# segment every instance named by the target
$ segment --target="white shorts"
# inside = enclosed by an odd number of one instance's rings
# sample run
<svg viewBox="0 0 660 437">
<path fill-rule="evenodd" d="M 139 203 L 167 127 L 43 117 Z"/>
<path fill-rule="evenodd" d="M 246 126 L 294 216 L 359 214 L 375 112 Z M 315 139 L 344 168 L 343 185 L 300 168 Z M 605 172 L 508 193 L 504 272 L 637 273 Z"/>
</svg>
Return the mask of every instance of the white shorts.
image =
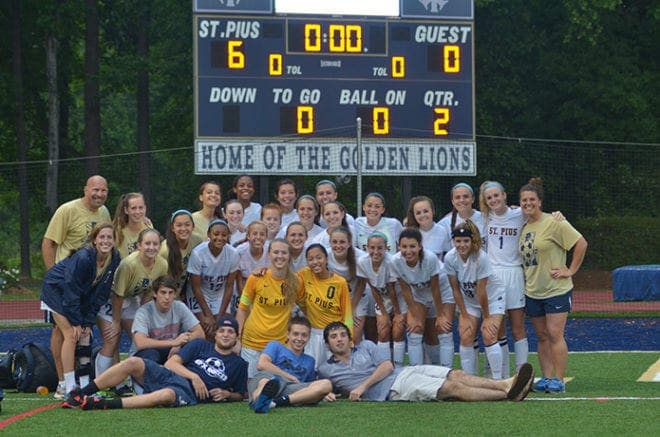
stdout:
<svg viewBox="0 0 660 437">
<path fill-rule="evenodd" d="M 449 373 L 452 369 L 447 367 L 432 365 L 419 365 L 415 366 L 404 367 L 400 374 L 396 378 L 391 388 L 389 395 L 389 400 L 396 401 L 426 401 L 437 400 L 437 393 L 443 385 L 446 380 Z"/>
<path fill-rule="evenodd" d="M 140 306 L 141 300 L 140 296 L 136 296 L 124 299 L 122 306 L 122 310 L 121 319 L 132 320 L 135 318 L 135 314 L 137 310 Z M 112 299 L 109 299 L 106 303 L 102 305 L 96 316 L 104 320 L 109 323 L 111 323 L 113 319 L 112 303 Z"/>
<path fill-rule="evenodd" d="M 495 276 L 504 284 L 506 297 L 505 306 L 506 310 L 525 308 L 525 297 L 524 293 L 525 289 L 524 273 L 522 267 L 500 267 L 494 267 Z"/>
<path fill-rule="evenodd" d="M 443 304 L 456 304 L 455 299 L 454 297 L 452 288 L 450 287 L 442 288 L 441 286 L 441 299 Z"/>
<path fill-rule="evenodd" d="M 422 304 L 427 310 L 426 318 L 433 318 L 437 317 L 435 305 L 431 292 L 426 290 L 424 291 L 417 291 L 416 289 L 412 289 L 412 295 L 414 301 Z"/>
<path fill-rule="evenodd" d="M 255 374 L 256 374 L 258 370 L 257 368 L 258 360 L 262 352 L 251 349 L 242 346 L 240 355 L 248 364 L 248 378 L 253 378 Z"/>
<path fill-rule="evenodd" d="M 392 301 L 390 298 L 389 293 L 385 295 L 381 295 L 385 306 L 386 313 L 392 315 L 394 312 Z M 401 315 L 402 314 L 406 314 L 408 309 L 407 304 L 402 296 L 398 293 L 397 299 Z M 383 314 L 382 310 L 381 310 L 376 303 L 375 308 L 375 313 L 379 316 Z"/>
<path fill-rule="evenodd" d="M 505 312 L 505 301 L 504 296 L 500 296 L 488 301 L 488 306 L 490 315 L 496 315 L 501 314 L 502 316 Z M 464 300 L 467 312 L 472 316 L 478 318 L 482 318 L 482 311 L 481 307 L 476 300 L 467 299 L 464 295 Z"/>
<path fill-rule="evenodd" d="M 324 341 L 323 336 L 323 329 L 313 328 L 312 327 L 311 332 L 310 339 L 305 348 L 303 352 L 311 356 L 315 359 L 315 370 L 317 370 L 320 364 L 328 359 L 331 355 L 331 353 Z"/>
<path fill-rule="evenodd" d="M 370 300 L 368 295 L 371 293 L 369 289 L 368 291 L 365 291 L 360 299 L 356 308 L 353 308 L 353 313 L 354 317 L 363 317 L 368 315 L 369 311 L 369 306 Z"/>
<path fill-rule="evenodd" d="M 205 301 L 211 312 L 214 316 L 219 313 L 222 302 L 225 293 L 220 293 L 217 296 L 210 298 L 204 294 Z M 203 312 L 191 288 L 186 292 L 186 302 L 188 306 L 195 315 Z"/>
</svg>

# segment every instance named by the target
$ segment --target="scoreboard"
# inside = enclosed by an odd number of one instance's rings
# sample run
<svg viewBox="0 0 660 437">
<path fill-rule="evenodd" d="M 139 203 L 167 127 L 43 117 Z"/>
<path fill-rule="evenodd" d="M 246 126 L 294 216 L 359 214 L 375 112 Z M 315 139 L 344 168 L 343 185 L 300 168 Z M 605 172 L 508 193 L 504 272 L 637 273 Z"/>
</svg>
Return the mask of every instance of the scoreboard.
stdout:
<svg viewBox="0 0 660 437">
<path fill-rule="evenodd" d="M 193 15 L 195 46 L 195 152 L 197 173 L 234 172 L 320 174 L 350 174 L 356 171 L 354 138 L 357 117 L 362 120 L 363 151 L 372 156 L 373 168 L 369 167 L 368 155 L 363 170 L 379 171 L 388 169 L 398 174 L 475 174 L 473 23 L 470 19 L 447 19 L 430 12 L 413 17 L 362 17 L 288 14 L 280 15 L 268 10 L 245 10 L 231 14 L 224 9 L 217 13 L 200 12 Z"/>
</svg>

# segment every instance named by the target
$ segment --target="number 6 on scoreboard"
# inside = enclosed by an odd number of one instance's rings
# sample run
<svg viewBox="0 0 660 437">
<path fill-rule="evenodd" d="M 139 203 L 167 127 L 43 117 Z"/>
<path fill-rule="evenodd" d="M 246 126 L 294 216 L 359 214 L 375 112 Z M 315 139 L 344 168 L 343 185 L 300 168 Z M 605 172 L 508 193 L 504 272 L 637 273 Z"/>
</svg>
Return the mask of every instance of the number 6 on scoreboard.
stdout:
<svg viewBox="0 0 660 437">
<path fill-rule="evenodd" d="M 450 120 L 450 108 L 439 108 L 437 107 L 433 109 L 435 114 L 434 127 L 434 135 L 448 135 L 448 131 L 446 128 Z"/>
</svg>

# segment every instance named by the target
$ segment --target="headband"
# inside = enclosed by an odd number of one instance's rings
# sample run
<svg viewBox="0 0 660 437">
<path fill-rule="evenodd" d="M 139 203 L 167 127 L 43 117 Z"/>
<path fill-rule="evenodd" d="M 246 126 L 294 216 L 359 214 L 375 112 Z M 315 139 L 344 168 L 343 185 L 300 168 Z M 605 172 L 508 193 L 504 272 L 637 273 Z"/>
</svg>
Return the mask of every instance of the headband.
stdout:
<svg viewBox="0 0 660 437">
<path fill-rule="evenodd" d="M 213 219 L 209 224 L 207 230 L 207 234 L 213 226 L 218 225 L 222 225 L 228 228 L 230 228 L 229 227 L 226 221 L 222 219 L 216 218 L 217 219 Z"/>
<path fill-rule="evenodd" d="M 319 186 L 327 184 L 332 186 L 333 190 L 337 192 L 337 188 L 335 183 L 334 182 L 327 179 L 323 179 L 323 180 L 318 181 L 315 186 L 315 190 L 316 190 L 320 187 Z"/>
<path fill-rule="evenodd" d="M 182 215 L 186 215 L 193 219 L 191 212 L 185 209 L 179 209 L 172 213 L 170 221 L 170 223 L 173 223 L 174 220 L 177 216 Z"/>
<path fill-rule="evenodd" d="M 459 182 L 452 187 L 451 191 L 452 195 L 453 193 L 457 188 L 461 187 L 466 188 L 474 197 L 474 192 L 471 186 L 466 183 L 460 182 Z"/>
</svg>

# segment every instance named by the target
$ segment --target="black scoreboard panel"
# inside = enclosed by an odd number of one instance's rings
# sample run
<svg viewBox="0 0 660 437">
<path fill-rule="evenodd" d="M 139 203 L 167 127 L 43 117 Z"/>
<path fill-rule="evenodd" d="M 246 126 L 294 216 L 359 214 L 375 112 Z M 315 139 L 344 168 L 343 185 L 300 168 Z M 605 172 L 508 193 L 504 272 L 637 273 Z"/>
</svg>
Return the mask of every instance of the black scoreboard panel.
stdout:
<svg viewBox="0 0 660 437">
<path fill-rule="evenodd" d="M 199 15 L 194 18 L 196 37 L 196 138 L 279 137 L 292 134 L 313 137 L 329 137 L 338 128 L 355 126 L 356 117 L 362 118 L 364 136 L 383 138 L 421 138 L 474 141 L 473 32 L 472 22 L 459 21 L 364 18 L 237 16 Z"/>
</svg>

